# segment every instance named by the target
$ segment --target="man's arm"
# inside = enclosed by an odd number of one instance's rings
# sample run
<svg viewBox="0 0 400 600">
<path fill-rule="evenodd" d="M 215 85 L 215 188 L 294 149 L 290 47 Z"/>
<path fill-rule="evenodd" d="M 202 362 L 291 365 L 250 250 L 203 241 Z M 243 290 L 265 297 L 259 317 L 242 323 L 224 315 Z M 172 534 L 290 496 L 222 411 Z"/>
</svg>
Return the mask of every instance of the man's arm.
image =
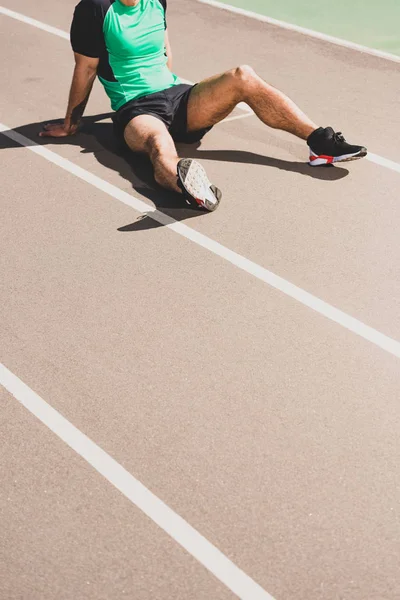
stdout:
<svg viewBox="0 0 400 600">
<path fill-rule="evenodd" d="M 168 69 L 172 71 L 172 52 L 168 34 L 168 30 L 165 30 L 165 51 L 167 58 L 167 63 Z"/>
<path fill-rule="evenodd" d="M 74 52 L 75 58 L 75 67 L 69 95 L 68 107 L 63 124 L 55 124 L 45 125 L 44 130 L 39 135 L 42 137 L 63 137 L 73 135 L 77 130 L 88 101 L 96 75 L 99 59 L 88 57 Z"/>
</svg>

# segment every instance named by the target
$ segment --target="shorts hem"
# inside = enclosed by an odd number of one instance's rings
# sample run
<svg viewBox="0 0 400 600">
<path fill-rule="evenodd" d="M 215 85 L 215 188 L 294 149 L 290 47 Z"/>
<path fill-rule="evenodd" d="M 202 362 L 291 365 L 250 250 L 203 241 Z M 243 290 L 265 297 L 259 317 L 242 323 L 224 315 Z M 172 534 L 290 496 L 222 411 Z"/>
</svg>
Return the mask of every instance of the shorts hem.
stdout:
<svg viewBox="0 0 400 600">
<path fill-rule="evenodd" d="M 211 128 L 211 127 L 192 132 L 187 132 L 187 108 L 190 95 L 196 85 L 182 84 L 178 84 L 162 91 L 135 99 L 126 103 L 113 115 L 114 131 L 116 135 L 125 144 L 124 133 L 126 127 L 132 120 L 138 116 L 147 115 L 155 117 L 165 125 L 174 141 L 189 144 L 199 142 Z"/>
</svg>

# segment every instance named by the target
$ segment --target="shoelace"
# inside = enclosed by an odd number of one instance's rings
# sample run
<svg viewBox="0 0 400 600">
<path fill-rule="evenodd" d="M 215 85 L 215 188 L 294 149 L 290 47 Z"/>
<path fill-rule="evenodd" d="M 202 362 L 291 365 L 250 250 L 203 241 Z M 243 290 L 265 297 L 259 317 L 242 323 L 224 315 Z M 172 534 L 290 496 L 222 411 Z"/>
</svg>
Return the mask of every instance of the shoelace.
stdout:
<svg viewBox="0 0 400 600">
<path fill-rule="evenodd" d="M 333 136 L 334 141 L 338 143 L 345 143 L 346 141 L 342 133 L 343 132 L 335 132 Z"/>
</svg>

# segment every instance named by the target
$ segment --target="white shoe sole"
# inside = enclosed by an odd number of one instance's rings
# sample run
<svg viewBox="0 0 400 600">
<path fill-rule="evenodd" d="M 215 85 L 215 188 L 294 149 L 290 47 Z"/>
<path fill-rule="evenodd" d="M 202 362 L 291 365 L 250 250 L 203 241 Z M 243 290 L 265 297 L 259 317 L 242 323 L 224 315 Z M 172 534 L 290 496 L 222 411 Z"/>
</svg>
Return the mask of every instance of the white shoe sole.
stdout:
<svg viewBox="0 0 400 600">
<path fill-rule="evenodd" d="M 204 169 L 200 163 L 192 159 L 181 159 L 178 164 L 178 177 L 184 189 L 197 204 L 209 211 L 214 211 L 219 205 L 222 195 L 219 189 L 211 184 Z"/>
<path fill-rule="evenodd" d="M 322 155 L 316 155 L 310 148 L 310 155 L 309 166 L 318 166 L 340 162 L 347 162 L 357 160 L 362 158 L 366 156 L 367 152 L 363 150 L 355 153 L 333 157 Z"/>
</svg>

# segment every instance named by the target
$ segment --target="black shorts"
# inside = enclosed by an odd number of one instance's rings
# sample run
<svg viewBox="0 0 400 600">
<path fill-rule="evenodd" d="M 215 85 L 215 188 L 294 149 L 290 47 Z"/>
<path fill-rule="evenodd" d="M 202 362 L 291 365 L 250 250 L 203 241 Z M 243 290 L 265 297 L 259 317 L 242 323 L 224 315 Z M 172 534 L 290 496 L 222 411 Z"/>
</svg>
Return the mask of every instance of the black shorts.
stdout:
<svg viewBox="0 0 400 600">
<path fill-rule="evenodd" d="M 203 137 L 212 127 L 188 133 L 187 128 L 187 107 L 190 93 L 195 86 L 184 84 L 179 84 L 163 91 L 150 94 L 128 102 L 124 105 L 113 115 L 114 131 L 119 141 L 124 143 L 124 130 L 128 123 L 135 117 L 141 115 L 150 115 L 155 117 L 162 121 L 166 126 L 171 135 L 176 142 L 193 143 L 200 141 Z"/>
</svg>

